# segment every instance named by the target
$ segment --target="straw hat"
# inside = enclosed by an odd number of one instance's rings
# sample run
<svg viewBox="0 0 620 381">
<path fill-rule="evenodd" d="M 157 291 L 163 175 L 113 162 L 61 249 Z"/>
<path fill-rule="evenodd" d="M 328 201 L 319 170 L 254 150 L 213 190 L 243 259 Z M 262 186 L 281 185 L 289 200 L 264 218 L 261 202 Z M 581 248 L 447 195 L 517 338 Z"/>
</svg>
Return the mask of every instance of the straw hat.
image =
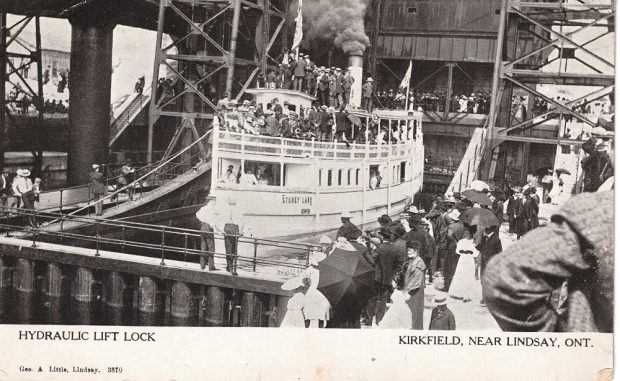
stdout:
<svg viewBox="0 0 620 381">
<path fill-rule="evenodd" d="M 30 176 L 31 172 L 27 169 L 22 169 L 21 171 L 21 175 L 18 171 L 18 175 L 23 176 L 21 177 L 26 177 Z"/>
<path fill-rule="evenodd" d="M 92 164 L 92 168 L 95 169 L 99 169 L 100 167 L 100 165 L 98 164 Z"/>
<path fill-rule="evenodd" d="M 343 218 L 353 218 L 353 216 L 350 212 L 346 211 L 342 212 L 340 217 Z"/>
<path fill-rule="evenodd" d="M 367 77 L 369 78 L 365 81 L 368 82 L 373 82 L 375 81 L 371 78 L 373 77 Z"/>
<path fill-rule="evenodd" d="M 438 306 L 448 305 L 447 304 L 447 297 L 445 293 L 444 292 L 440 292 L 434 295 L 434 303 Z"/>
<path fill-rule="evenodd" d="M 331 244 L 333 241 L 327 236 L 325 235 L 323 235 L 320 237 L 319 244 Z"/>
</svg>

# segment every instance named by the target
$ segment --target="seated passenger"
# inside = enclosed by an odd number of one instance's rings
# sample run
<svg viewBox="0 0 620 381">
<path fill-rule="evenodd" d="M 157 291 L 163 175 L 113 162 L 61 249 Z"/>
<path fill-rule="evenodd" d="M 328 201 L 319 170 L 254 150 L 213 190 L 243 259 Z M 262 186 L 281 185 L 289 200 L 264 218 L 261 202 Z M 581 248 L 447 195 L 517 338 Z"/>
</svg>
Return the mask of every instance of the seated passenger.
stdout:
<svg viewBox="0 0 620 381">
<path fill-rule="evenodd" d="M 243 185 L 257 185 L 258 181 L 256 177 L 249 168 L 245 168 L 245 173 L 241 176 L 240 180 L 240 184 Z"/>
<path fill-rule="evenodd" d="M 237 176 L 233 173 L 234 167 L 233 165 L 229 165 L 227 170 L 220 180 L 220 182 L 228 185 L 237 184 Z"/>
</svg>

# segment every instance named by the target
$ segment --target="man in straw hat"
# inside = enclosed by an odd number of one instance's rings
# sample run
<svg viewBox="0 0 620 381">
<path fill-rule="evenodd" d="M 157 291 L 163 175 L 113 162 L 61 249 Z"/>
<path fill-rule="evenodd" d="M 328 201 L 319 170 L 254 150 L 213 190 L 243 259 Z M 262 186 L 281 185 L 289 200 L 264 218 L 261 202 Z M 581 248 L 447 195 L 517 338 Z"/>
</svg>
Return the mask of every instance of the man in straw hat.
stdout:
<svg viewBox="0 0 620 381">
<path fill-rule="evenodd" d="M 451 310 L 447 306 L 447 295 L 441 291 L 440 293 L 436 294 L 434 298 L 434 304 L 437 306 L 432 309 L 430 322 L 429 326 L 429 330 L 456 330 L 455 318 Z"/>
<path fill-rule="evenodd" d="M 237 275 L 236 268 L 236 261 L 238 253 L 238 238 L 243 235 L 244 227 L 244 216 L 241 208 L 237 205 L 237 201 L 236 197 L 231 195 L 228 199 L 228 205 L 226 209 L 222 210 L 218 219 L 218 230 L 224 233 L 224 239 L 227 264 L 226 270 L 233 275 Z"/>
<path fill-rule="evenodd" d="M 23 209 L 26 209 L 29 214 L 27 215 L 25 219 L 28 225 L 34 226 L 36 222 L 33 215 L 28 212 L 34 210 L 34 205 L 35 197 L 32 180 L 29 177 L 31 172 L 27 169 L 18 169 L 17 174 L 18 175 L 13 181 L 12 187 L 14 195 L 20 198 L 23 204 Z"/>
<path fill-rule="evenodd" d="M 92 164 L 92 170 L 89 174 L 91 190 L 94 196 L 94 200 L 97 200 L 95 204 L 96 215 L 101 216 L 103 212 L 103 201 L 99 200 L 105 195 L 106 191 L 106 186 L 103 173 L 100 170 L 100 164 Z"/>
<path fill-rule="evenodd" d="M 214 264 L 214 254 L 215 250 L 214 229 L 219 216 L 216 204 L 216 198 L 213 196 L 207 196 L 207 204 L 200 209 L 196 214 L 196 216 L 201 223 L 201 248 L 200 265 L 201 269 L 205 269 L 207 262 L 209 266 L 209 271 L 217 270 Z"/>
</svg>

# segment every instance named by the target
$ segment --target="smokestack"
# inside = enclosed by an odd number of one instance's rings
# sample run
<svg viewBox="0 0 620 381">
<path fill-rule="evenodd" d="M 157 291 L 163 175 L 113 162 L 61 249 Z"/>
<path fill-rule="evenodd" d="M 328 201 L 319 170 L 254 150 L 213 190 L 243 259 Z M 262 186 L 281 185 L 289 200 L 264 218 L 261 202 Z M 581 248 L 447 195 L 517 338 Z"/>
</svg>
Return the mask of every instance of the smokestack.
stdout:
<svg viewBox="0 0 620 381">
<path fill-rule="evenodd" d="M 360 108 L 361 106 L 362 89 L 363 81 L 363 56 L 353 54 L 349 56 L 349 69 L 353 78 L 354 78 L 354 82 L 351 88 L 351 91 L 349 103 L 350 107 L 355 108 Z"/>
</svg>

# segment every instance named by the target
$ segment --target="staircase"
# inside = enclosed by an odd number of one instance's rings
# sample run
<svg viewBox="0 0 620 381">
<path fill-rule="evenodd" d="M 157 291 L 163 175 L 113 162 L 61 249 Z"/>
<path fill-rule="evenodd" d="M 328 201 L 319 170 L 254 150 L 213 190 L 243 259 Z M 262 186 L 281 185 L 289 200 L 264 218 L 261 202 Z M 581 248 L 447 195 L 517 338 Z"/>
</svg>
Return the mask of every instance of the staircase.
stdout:
<svg viewBox="0 0 620 381">
<path fill-rule="evenodd" d="M 483 156 L 485 145 L 485 140 L 486 128 L 476 128 L 473 133 L 471 139 L 459 166 L 450 184 L 447 189 L 446 194 L 453 192 L 460 192 L 463 190 L 469 189 L 472 181 L 476 180 L 477 173 Z"/>
<path fill-rule="evenodd" d="M 564 184 L 563 189 L 571 194 L 581 193 L 581 189 L 583 181 L 582 177 L 583 175 L 581 165 L 581 161 L 583 153 L 579 146 L 571 146 L 569 151 L 564 151 L 563 153 L 561 146 L 557 149 L 554 169 L 558 169 L 562 168 L 571 172 L 571 176 L 566 174 L 562 175 L 562 180 Z"/>
<path fill-rule="evenodd" d="M 122 104 L 112 111 L 113 112 L 110 123 L 110 135 L 109 146 L 112 146 L 115 141 L 119 138 L 126 129 L 145 108 L 149 106 L 151 95 L 151 88 L 149 87 L 143 90 L 142 94 L 134 93 L 129 95 Z"/>
</svg>

